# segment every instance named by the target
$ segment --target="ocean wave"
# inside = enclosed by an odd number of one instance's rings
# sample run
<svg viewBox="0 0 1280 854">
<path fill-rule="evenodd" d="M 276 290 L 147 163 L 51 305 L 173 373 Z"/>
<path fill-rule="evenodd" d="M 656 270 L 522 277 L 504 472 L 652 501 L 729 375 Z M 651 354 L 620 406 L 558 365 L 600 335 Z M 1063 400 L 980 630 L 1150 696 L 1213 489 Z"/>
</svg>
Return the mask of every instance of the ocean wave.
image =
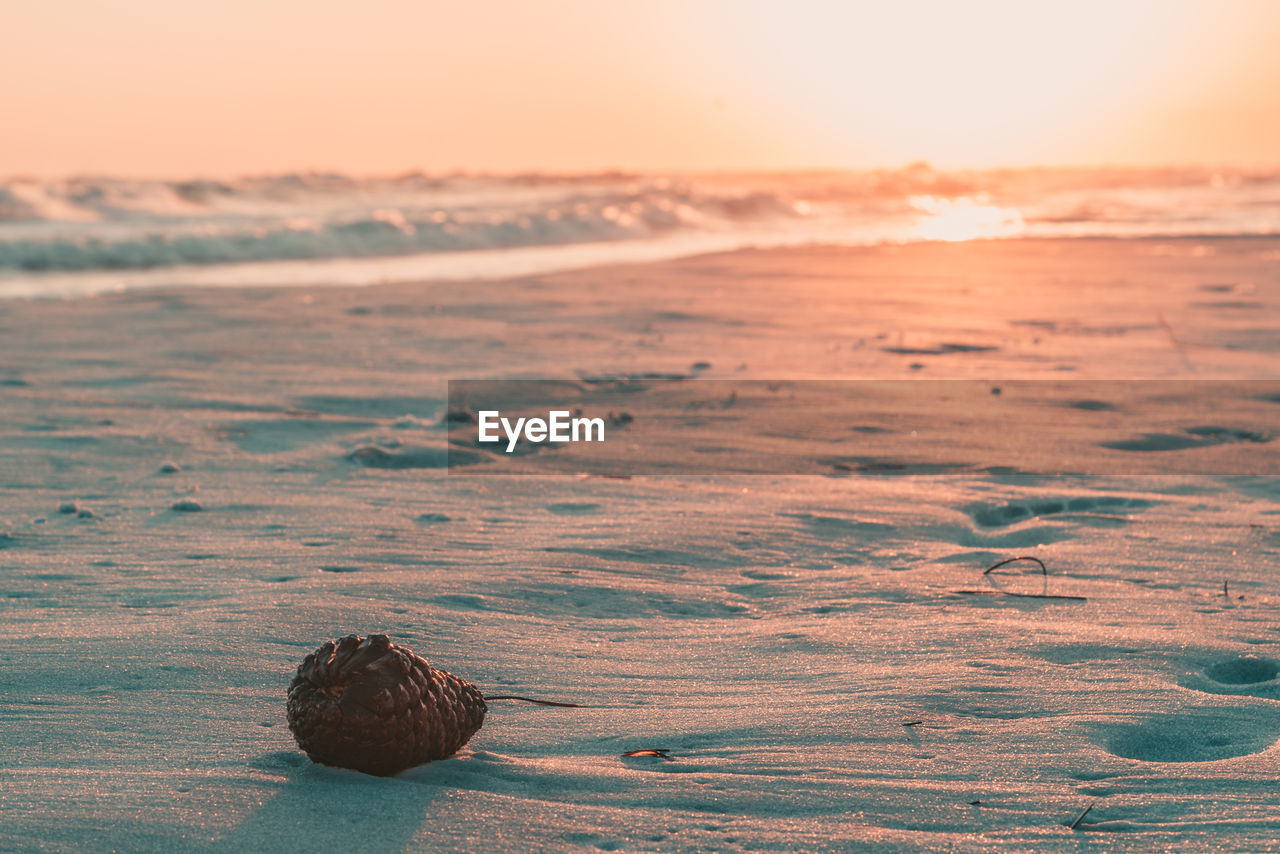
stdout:
<svg viewBox="0 0 1280 854">
<path fill-rule="evenodd" d="M 629 188 L 600 187 L 586 191 L 574 183 L 509 180 L 460 187 L 421 179 L 372 183 L 332 176 L 278 176 L 237 185 L 215 182 L 142 183 L 136 182 L 72 182 L 56 188 L 14 182 L 0 189 L 0 251 L 0 268 L 24 272 L 145 269 L 155 267 L 330 258 L 354 258 L 626 240 L 663 235 L 679 229 L 712 229 L 799 216 L 797 205 L 778 194 L 765 191 L 709 192 L 661 184 Z"/>
<path fill-rule="evenodd" d="M 1002 236 L 1245 234 L 1280 233 L 1280 173 L 1189 169 L 1050 169 L 947 171 L 917 163 L 901 169 L 843 172 L 662 176 L 623 173 L 487 175 L 411 173 L 393 177 L 365 178 L 333 173 L 282 174 L 223 180 L 150 181 L 101 178 L 0 180 L 0 275 L 15 276 L 335 259 L 355 259 L 659 239 L 678 234 L 755 234 L 774 229 L 792 234 L 805 227 L 824 235 L 847 233 L 849 242 Z M 994 217 L 1004 230 L 994 232 L 983 223 Z"/>
</svg>

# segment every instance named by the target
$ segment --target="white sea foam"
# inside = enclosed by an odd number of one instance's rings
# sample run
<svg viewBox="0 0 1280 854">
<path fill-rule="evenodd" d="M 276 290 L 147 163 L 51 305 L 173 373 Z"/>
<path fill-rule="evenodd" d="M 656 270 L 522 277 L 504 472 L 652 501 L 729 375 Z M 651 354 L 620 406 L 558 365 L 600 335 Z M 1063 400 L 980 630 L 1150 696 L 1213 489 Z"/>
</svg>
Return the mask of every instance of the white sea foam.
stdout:
<svg viewBox="0 0 1280 854">
<path fill-rule="evenodd" d="M 361 178 L 326 174 L 280 175 L 223 181 L 141 181 L 89 178 L 43 181 L 22 178 L 0 182 L 0 296 L 68 296 L 139 287 L 265 284 L 365 284 L 388 280 L 514 275 L 616 260 L 646 260 L 699 251 L 818 242 L 847 244 L 984 237 L 1280 234 L 1280 174 L 1181 170 L 1033 170 L 948 173 L 917 165 L 894 171 L 662 177 L 619 174 L 486 176 L 413 174 L 394 178 Z"/>
</svg>

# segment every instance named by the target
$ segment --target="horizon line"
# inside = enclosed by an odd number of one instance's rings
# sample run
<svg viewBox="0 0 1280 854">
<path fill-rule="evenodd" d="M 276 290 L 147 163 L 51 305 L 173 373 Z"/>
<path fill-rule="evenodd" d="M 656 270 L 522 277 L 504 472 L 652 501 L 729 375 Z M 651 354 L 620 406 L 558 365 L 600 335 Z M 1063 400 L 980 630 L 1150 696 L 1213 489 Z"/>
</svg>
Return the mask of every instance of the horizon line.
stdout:
<svg viewBox="0 0 1280 854">
<path fill-rule="evenodd" d="M 924 169 L 940 173 L 961 173 L 1109 171 L 1144 172 L 1208 171 L 1238 174 L 1256 172 L 1271 173 L 1280 172 L 1280 161 L 1243 163 L 1173 161 L 1162 163 L 1129 163 L 1118 161 L 967 166 L 946 166 L 918 159 L 899 164 L 786 166 L 780 167 L 750 166 L 737 168 L 653 167 L 602 166 L 571 169 L 544 167 L 513 168 L 451 167 L 432 169 L 417 166 L 383 170 L 351 170 L 319 166 L 297 168 L 211 172 L 194 171 L 181 175 L 166 173 L 146 174 L 126 172 L 106 172 L 93 170 L 56 172 L 17 172 L 0 175 L 0 182 L 100 180 L 172 182 L 242 180 L 289 176 L 339 176 L 364 180 L 397 180 L 417 176 L 435 178 L 602 177 L 688 177 L 860 174 Z"/>
</svg>

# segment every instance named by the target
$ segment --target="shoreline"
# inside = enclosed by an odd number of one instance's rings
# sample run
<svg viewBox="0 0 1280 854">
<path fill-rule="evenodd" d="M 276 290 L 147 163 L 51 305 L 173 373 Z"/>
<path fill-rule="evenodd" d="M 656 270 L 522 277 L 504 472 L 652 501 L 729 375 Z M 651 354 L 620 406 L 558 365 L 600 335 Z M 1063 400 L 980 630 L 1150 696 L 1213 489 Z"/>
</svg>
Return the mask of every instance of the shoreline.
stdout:
<svg viewBox="0 0 1280 854">
<path fill-rule="evenodd" d="M 1185 244 L 1189 242 L 1211 245 L 1280 240 L 1280 234 L 1234 234 L 1002 236 L 981 237 L 962 241 L 934 240 L 886 240 L 863 243 L 782 238 L 760 244 L 737 245 L 741 238 L 710 234 L 673 235 L 670 239 L 566 244 L 370 257 L 338 256 L 332 258 L 71 272 L 26 273 L 0 278 L 0 303 L 11 300 L 74 299 L 140 291 L 265 289 L 280 288 L 360 288 L 508 280 L 538 275 L 546 276 L 627 265 L 681 261 L 707 255 L 794 250 L 825 251 L 879 249 L 937 245 L 1003 243 L 1063 244 L 1120 242 Z M 576 260 L 553 260 L 563 255 L 574 255 Z M 174 277 L 188 282 L 165 282 Z"/>
</svg>

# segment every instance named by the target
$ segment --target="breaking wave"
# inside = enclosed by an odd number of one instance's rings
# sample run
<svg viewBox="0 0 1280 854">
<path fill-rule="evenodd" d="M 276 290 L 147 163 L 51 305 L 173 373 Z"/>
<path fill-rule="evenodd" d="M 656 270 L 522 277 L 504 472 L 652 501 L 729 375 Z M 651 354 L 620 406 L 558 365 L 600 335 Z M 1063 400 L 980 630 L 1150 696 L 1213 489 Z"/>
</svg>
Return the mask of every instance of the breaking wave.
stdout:
<svg viewBox="0 0 1280 854">
<path fill-rule="evenodd" d="M 614 241 L 651 237 L 685 229 L 725 229 L 744 222 L 761 222 L 798 217 L 797 206 L 777 193 L 755 190 L 708 191 L 660 180 L 621 182 L 601 179 L 593 184 L 571 179 L 411 179 L 359 181 L 341 176 L 277 176 L 240 182 L 135 182 L 103 180 L 40 184 L 14 181 L 0 187 L 0 268 L 27 272 L 147 269 L 157 267 L 310 259 L 357 258 Z"/>
<path fill-rule="evenodd" d="M 494 175 L 452 174 L 365 178 L 323 173 L 274 175 L 227 180 L 148 181 L 107 178 L 0 180 L 0 291 L 11 294 L 41 294 L 43 286 L 73 292 L 132 286 L 135 280 L 68 286 L 66 277 L 173 271 L 164 281 L 183 283 L 209 271 L 264 264 L 332 264 L 349 261 L 523 252 L 568 253 L 568 248 L 628 244 L 619 257 L 648 257 L 636 244 L 669 246 L 668 251 L 804 242 L 861 243 L 988 237 L 1151 236 L 1280 234 L 1280 173 L 1189 169 L 1038 169 L 947 172 L 918 163 L 900 170 L 662 176 L 619 173 Z"/>
</svg>

